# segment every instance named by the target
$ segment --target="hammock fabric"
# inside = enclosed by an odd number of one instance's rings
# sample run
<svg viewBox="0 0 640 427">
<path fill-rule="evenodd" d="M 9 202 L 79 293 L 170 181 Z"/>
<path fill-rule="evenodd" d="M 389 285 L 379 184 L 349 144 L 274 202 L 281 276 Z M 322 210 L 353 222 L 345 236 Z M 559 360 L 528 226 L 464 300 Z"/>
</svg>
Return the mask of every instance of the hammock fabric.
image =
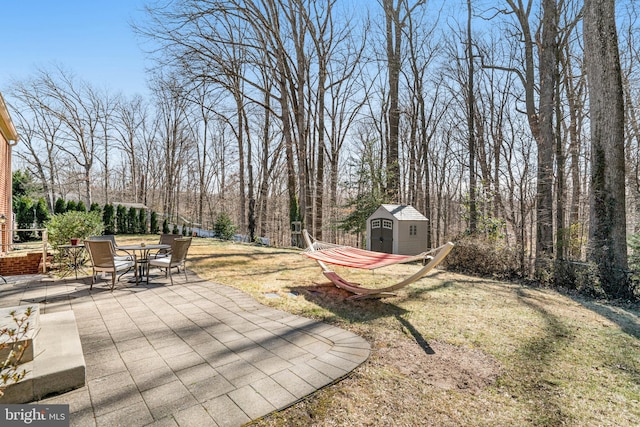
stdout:
<svg viewBox="0 0 640 427">
<path fill-rule="evenodd" d="M 327 263 L 351 268 L 370 269 L 375 269 L 400 263 L 404 263 L 421 260 L 429 255 L 423 254 L 416 256 L 408 256 L 374 252 L 347 246 L 338 246 L 334 248 L 322 249 L 310 251 L 305 251 L 304 255 L 310 258 Z"/>
<path fill-rule="evenodd" d="M 345 246 L 336 245 L 318 241 L 313 241 L 307 231 L 303 229 L 303 234 L 308 247 L 302 254 L 308 257 L 314 259 L 322 269 L 325 276 L 338 287 L 345 289 L 355 294 L 352 298 L 364 298 L 394 295 L 392 292 L 416 281 L 423 277 L 443 260 L 453 248 L 453 243 L 449 242 L 431 251 L 414 256 L 409 256 L 381 253 Z M 431 260 L 417 272 L 400 282 L 384 288 L 376 289 L 366 288 L 354 283 L 349 282 L 327 267 L 326 263 L 354 268 L 374 269 L 405 262 L 420 261 Z M 432 252 L 435 256 L 429 256 Z"/>
</svg>

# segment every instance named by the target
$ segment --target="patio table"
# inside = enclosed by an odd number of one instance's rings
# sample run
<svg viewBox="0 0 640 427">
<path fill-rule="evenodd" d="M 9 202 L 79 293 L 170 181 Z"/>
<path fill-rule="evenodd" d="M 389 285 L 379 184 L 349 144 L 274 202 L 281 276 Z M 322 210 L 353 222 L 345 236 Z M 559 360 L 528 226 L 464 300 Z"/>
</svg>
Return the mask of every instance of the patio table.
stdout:
<svg viewBox="0 0 640 427">
<path fill-rule="evenodd" d="M 83 269 L 85 261 L 85 244 L 66 244 L 58 246 L 62 250 L 61 256 L 62 260 L 65 264 L 66 272 L 60 277 L 63 278 L 74 272 L 76 280 L 78 277 L 78 271 Z"/>
<path fill-rule="evenodd" d="M 141 243 L 137 244 L 120 245 L 116 246 L 116 250 L 133 251 L 136 255 L 136 268 L 138 268 L 138 278 L 140 279 L 146 272 L 145 268 L 148 268 L 149 255 L 151 251 L 155 251 L 163 249 L 170 249 L 172 245 L 155 243 L 152 244 Z"/>
</svg>

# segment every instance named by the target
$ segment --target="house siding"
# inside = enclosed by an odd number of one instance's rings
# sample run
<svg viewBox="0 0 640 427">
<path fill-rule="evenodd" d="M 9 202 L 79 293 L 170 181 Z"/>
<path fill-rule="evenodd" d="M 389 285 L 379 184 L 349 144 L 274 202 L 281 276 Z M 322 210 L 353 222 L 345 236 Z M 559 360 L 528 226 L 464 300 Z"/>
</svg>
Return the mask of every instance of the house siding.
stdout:
<svg viewBox="0 0 640 427">
<path fill-rule="evenodd" d="M 3 229 L 0 226 L 0 254 L 7 251 L 11 242 L 11 231 L 13 227 L 12 202 L 12 147 L 18 139 L 17 133 L 11 119 L 2 95 L 0 93 L 0 214 L 4 214 L 6 218 L 6 222 Z"/>
</svg>

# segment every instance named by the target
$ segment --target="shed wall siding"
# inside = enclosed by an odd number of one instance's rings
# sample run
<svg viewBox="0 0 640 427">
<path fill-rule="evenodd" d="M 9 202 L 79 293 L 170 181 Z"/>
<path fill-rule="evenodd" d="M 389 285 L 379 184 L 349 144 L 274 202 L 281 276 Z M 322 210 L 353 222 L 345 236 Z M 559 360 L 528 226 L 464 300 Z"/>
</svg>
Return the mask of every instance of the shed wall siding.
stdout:
<svg viewBox="0 0 640 427">
<path fill-rule="evenodd" d="M 402 255 L 415 255 L 427 251 L 426 230 L 426 221 L 399 221 L 398 224 L 399 242 L 398 253 Z M 410 235 L 410 226 L 414 224 L 417 228 L 417 235 Z"/>
</svg>

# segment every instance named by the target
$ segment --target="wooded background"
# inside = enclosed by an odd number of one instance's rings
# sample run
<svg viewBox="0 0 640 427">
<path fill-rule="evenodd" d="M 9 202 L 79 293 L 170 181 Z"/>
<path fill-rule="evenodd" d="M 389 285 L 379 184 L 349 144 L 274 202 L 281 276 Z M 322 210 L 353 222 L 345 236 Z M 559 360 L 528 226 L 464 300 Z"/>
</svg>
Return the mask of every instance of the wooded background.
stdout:
<svg viewBox="0 0 640 427">
<path fill-rule="evenodd" d="M 638 4 L 633 1 L 593 0 L 555 0 L 451 1 L 389 0 L 355 2 L 346 0 L 178 0 L 167 4 L 149 3 L 145 19 L 132 27 L 151 47 L 147 53 L 153 62 L 148 81 L 152 97 L 130 96 L 99 87 L 59 65 L 41 69 L 11 84 L 6 96 L 22 140 L 15 150 L 17 167 L 28 170 L 40 183 L 50 210 L 58 197 L 91 203 L 142 203 L 177 223 L 211 225 L 219 212 L 228 213 L 242 234 L 267 237 L 273 245 L 291 245 L 290 222 L 299 221 L 318 239 L 362 245 L 365 218 L 382 203 L 411 204 L 429 218 L 429 247 L 468 235 L 513 251 L 524 276 L 557 260 L 585 261 L 598 252 L 589 242 L 589 223 L 599 217 L 597 194 L 605 194 L 609 225 L 617 237 L 597 241 L 607 254 L 614 241 L 624 246 L 624 256 L 607 261 L 619 280 L 628 276 L 625 232 L 635 233 L 640 205 L 640 125 L 635 104 L 639 99 Z M 610 75 L 614 84 L 598 94 L 619 93 L 620 97 L 602 101 L 597 120 L 590 106 L 588 67 L 601 83 Z M 621 193 L 594 180 L 594 169 Z M 602 133 L 613 137 L 603 146 L 597 144 Z M 613 126 L 602 132 L 593 120 Z"/>
</svg>

